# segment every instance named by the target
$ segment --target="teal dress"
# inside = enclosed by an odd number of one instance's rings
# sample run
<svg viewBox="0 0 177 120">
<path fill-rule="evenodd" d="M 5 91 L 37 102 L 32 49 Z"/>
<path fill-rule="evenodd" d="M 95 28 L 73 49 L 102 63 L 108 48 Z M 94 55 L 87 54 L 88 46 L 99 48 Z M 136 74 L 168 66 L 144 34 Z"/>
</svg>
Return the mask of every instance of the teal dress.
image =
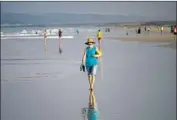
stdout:
<svg viewBox="0 0 177 120">
<path fill-rule="evenodd" d="M 93 66 L 97 65 L 98 63 L 98 59 L 93 56 L 96 54 L 96 46 L 91 47 L 93 48 L 87 47 L 86 50 L 86 67 Z"/>
</svg>

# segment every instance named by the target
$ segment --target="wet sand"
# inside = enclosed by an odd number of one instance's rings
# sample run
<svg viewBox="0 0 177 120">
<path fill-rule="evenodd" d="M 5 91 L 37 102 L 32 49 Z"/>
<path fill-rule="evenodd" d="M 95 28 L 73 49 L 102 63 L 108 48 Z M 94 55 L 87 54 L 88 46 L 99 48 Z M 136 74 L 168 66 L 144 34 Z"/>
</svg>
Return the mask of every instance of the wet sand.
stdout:
<svg viewBox="0 0 177 120">
<path fill-rule="evenodd" d="M 67 39 L 62 41 L 63 53 L 61 54 L 58 53 L 58 40 L 49 40 L 48 45 L 48 51 L 44 52 L 44 45 L 43 40 L 1 40 L 1 119 L 4 120 L 83 120 L 81 112 L 82 109 L 88 106 L 89 90 L 88 92 L 89 86 L 86 73 L 80 72 L 81 57 L 85 46 L 85 35 L 83 34 L 73 39 Z M 103 40 L 103 52 L 102 65 L 99 63 L 95 84 L 95 94 L 100 114 L 100 120 L 176 120 L 176 50 L 168 48 L 159 47 L 155 47 L 157 44 L 153 42 L 141 42 L 141 44 L 134 42 L 123 42 L 127 40 L 108 39 L 106 36 Z"/>
<path fill-rule="evenodd" d="M 166 43 L 164 44 L 160 44 L 159 47 L 169 47 L 175 49 L 176 49 L 176 37 L 174 35 L 170 35 L 156 36 L 141 36 L 143 35 L 139 36 L 138 35 L 136 36 L 132 36 L 116 37 L 108 37 L 108 39 L 117 40 L 119 40 L 125 42 L 134 42 L 132 41 L 137 42 L 144 42 L 148 43 L 147 42 L 151 43 L 155 42 L 153 43 Z"/>
</svg>

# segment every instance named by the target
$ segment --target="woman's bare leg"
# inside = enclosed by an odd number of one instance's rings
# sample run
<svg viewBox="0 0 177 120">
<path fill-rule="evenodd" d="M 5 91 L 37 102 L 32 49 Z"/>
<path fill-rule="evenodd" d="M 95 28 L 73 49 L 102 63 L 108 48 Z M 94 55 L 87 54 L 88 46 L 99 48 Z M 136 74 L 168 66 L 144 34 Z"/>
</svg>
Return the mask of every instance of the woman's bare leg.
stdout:
<svg viewBox="0 0 177 120">
<path fill-rule="evenodd" d="M 95 88 L 94 87 L 95 79 L 95 75 L 92 75 L 91 78 L 91 89 Z"/>
<path fill-rule="evenodd" d="M 89 74 L 88 77 L 90 89 L 92 88 L 91 84 L 92 78 L 91 74 L 90 76 Z"/>
</svg>

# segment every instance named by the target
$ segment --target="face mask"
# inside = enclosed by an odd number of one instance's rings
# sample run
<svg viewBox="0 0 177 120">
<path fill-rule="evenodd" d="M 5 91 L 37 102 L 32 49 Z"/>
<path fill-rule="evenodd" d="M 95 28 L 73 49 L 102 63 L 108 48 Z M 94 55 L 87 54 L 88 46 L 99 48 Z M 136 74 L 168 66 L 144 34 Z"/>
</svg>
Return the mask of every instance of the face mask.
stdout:
<svg viewBox="0 0 177 120">
<path fill-rule="evenodd" d="M 90 45 L 89 46 L 89 47 L 93 47 L 93 44 L 92 44 Z"/>
</svg>

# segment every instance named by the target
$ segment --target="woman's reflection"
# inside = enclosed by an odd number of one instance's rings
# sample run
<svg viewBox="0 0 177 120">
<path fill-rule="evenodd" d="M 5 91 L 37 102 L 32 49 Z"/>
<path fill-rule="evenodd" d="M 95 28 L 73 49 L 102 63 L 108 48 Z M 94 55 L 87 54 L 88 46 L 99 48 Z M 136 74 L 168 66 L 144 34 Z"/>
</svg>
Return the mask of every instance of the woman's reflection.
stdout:
<svg viewBox="0 0 177 120">
<path fill-rule="evenodd" d="M 84 115 L 84 120 L 98 120 L 98 115 L 99 117 L 98 110 L 98 109 L 95 96 L 94 93 L 94 91 L 92 90 L 90 90 L 89 99 L 89 105 L 87 110 L 85 109 L 84 108 L 85 117 Z"/>
</svg>

